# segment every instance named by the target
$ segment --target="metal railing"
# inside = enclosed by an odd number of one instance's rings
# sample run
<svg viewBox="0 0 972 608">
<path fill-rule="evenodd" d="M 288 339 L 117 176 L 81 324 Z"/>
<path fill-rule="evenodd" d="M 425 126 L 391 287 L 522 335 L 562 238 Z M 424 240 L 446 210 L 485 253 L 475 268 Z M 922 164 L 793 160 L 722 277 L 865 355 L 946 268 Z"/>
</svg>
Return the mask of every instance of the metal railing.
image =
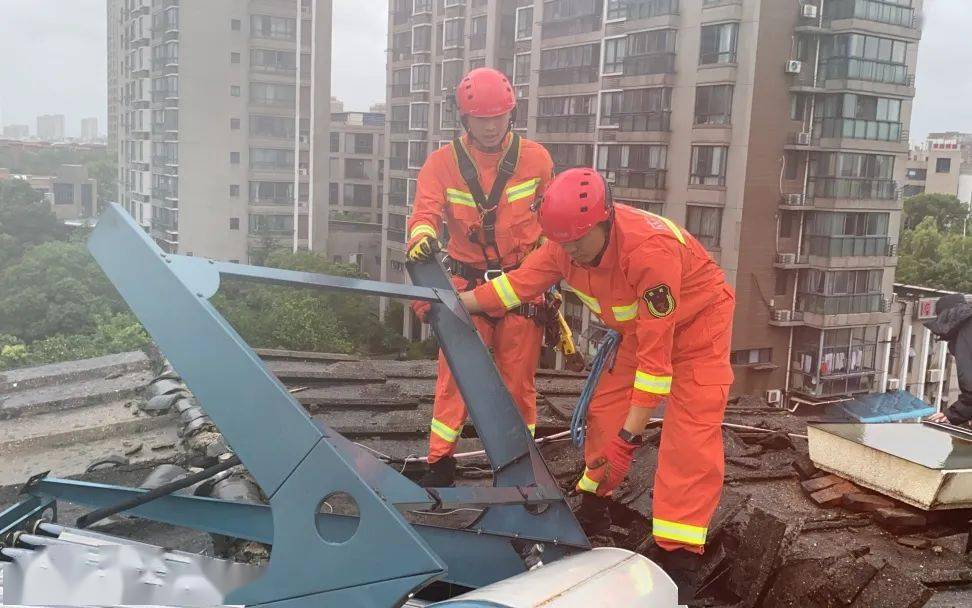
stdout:
<svg viewBox="0 0 972 608">
<path fill-rule="evenodd" d="M 829 59 L 823 66 L 823 73 L 826 79 L 852 79 L 908 86 L 912 86 L 914 82 L 913 76 L 908 74 L 908 65 L 883 61 L 847 57 Z"/>
<path fill-rule="evenodd" d="M 839 19 L 848 19 L 853 18 L 910 28 L 916 27 L 916 11 L 911 7 L 875 0 L 832 0 L 827 6 L 827 16 L 828 20 Z"/>
<path fill-rule="evenodd" d="M 880 293 L 828 295 L 800 291 L 797 295 L 797 310 L 802 312 L 826 315 L 876 313 L 884 311 L 884 296 Z"/>
<path fill-rule="evenodd" d="M 541 39 L 547 39 L 563 36 L 581 34 L 595 31 L 600 29 L 601 21 L 601 14 L 596 14 L 578 15 L 554 19 L 549 19 L 541 22 Z"/>
<path fill-rule="evenodd" d="M 600 126 L 617 126 L 620 131 L 627 132 L 653 131 L 660 132 L 670 131 L 670 124 L 671 110 L 663 111 L 637 112 L 616 112 L 601 116 Z"/>
<path fill-rule="evenodd" d="M 630 55 L 625 57 L 623 63 L 623 75 L 633 75 L 674 74 L 675 70 L 676 53 L 672 52 L 661 52 L 642 55 Z"/>
<path fill-rule="evenodd" d="M 810 255 L 832 258 L 833 257 L 890 257 L 894 251 L 888 236 L 831 236 L 809 235 L 804 237 L 804 251 Z"/>
<path fill-rule="evenodd" d="M 539 73 L 539 86 L 545 86 L 590 83 L 597 82 L 599 75 L 599 71 L 597 66 L 585 65 L 587 66 L 576 66 L 563 68 L 541 69 Z"/>
<path fill-rule="evenodd" d="M 622 0 L 613 5 L 609 2 L 607 13 L 607 20 L 622 19 L 633 20 L 646 19 L 664 15 L 675 15 L 679 13 L 679 0 Z"/>
<path fill-rule="evenodd" d="M 667 171 L 663 169 L 607 169 L 602 171 L 606 179 L 616 187 L 623 188 L 634 188 L 662 190 L 666 188 L 666 183 Z"/>
<path fill-rule="evenodd" d="M 898 122 L 844 118 L 824 118 L 818 123 L 817 136 L 827 138 L 838 138 L 901 142 L 902 130 L 902 124 Z"/>
</svg>

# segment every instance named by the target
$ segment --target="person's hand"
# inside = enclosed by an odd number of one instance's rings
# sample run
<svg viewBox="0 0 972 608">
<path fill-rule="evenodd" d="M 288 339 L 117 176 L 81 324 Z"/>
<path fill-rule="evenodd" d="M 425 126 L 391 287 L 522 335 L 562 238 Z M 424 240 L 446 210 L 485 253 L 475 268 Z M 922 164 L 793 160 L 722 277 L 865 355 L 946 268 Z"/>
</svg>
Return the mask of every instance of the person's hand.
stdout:
<svg viewBox="0 0 972 608">
<path fill-rule="evenodd" d="M 944 413 L 938 412 L 926 418 L 926 420 L 933 422 L 940 423 L 944 423 L 946 424 L 950 422 Z"/>
<path fill-rule="evenodd" d="M 427 234 L 419 234 L 414 237 L 408 242 L 406 251 L 409 260 L 415 262 L 422 262 L 431 259 L 435 253 L 441 250 L 441 246 L 436 238 Z"/>
<path fill-rule="evenodd" d="M 431 303 L 427 301 L 417 300 L 411 302 L 411 308 L 421 322 L 427 322 L 427 316 L 431 308 Z"/>
<path fill-rule="evenodd" d="M 604 454 L 589 467 L 588 476 L 599 484 L 595 493 L 599 496 L 606 496 L 612 493 L 624 480 L 629 472 L 634 452 L 637 446 L 624 440 L 619 436 L 615 436 L 611 442 L 605 447 Z"/>
</svg>

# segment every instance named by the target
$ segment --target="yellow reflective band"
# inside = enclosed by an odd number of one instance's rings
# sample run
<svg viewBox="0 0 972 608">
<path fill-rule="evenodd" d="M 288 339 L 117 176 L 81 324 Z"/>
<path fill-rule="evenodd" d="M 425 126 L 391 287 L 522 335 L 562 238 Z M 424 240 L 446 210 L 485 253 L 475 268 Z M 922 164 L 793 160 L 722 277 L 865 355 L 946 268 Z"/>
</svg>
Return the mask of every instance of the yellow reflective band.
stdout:
<svg viewBox="0 0 972 608">
<path fill-rule="evenodd" d="M 431 424 L 431 432 L 450 443 L 455 443 L 459 437 L 461 430 L 454 430 L 444 423 L 434 418 L 433 417 Z"/>
<path fill-rule="evenodd" d="M 597 299 L 582 292 L 570 286 L 565 284 L 567 288 L 571 291 L 593 312 L 597 314 L 601 314 L 601 308 Z"/>
<path fill-rule="evenodd" d="M 634 383 L 634 389 L 653 394 L 666 395 L 671 392 L 672 376 L 656 376 L 639 371 L 636 371 Z"/>
<path fill-rule="evenodd" d="M 706 543 L 707 528 L 695 526 L 653 518 L 653 535 L 658 538 L 680 542 L 686 544 L 697 546 L 702 546 Z"/>
<path fill-rule="evenodd" d="M 588 476 L 588 469 L 585 468 L 584 474 L 578 482 L 576 487 L 580 490 L 591 493 L 595 493 L 600 483 L 595 481 Z"/>
<path fill-rule="evenodd" d="M 528 429 L 530 432 L 531 436 L 535 437 L 536 425 L 534 424 L 530 424 L 528 425 Z"/>
<path fill-rule="evenodd" d="M 538 177 L 522 183 L 507 189 L 506 193 L 508 202 L 513 202 L 530 196 L 535 194 L 540 181 Z"/>
<path fill-rule="evenodd" d="M 473 197 L 470 193 L 451 188 L 448 188 L 446 192 L 446 197 L 448 202 L 459 205 L 472 207 L 476 207 L 475 201 Z"/>
<path fill-rule="evenodd" d="M 511 284 L 507 275 L 503 274 L 497 278 L 490 281 L 501 301 L 507 310 L 520 306 L 521 302 Z"/>
<path fill-rule="evenodd" d="M 681 244 L 685 245 L 686 243 L 685 239 L 679 227 L 672 221 L 665 217 L 654 214 L 648 213 L 665 224 L 673 233 L 677 239 Z"/>
<path fill-rule="evenodd" d="M 620 322 L 627 321 L 637 318 L 638 302 L 636 301 L 628 306 L 614 306 L 612 309 L 615 319 Z"/>
<path fill-rule="evenodd" d="M 437 238 L 436 230 L 432 227 L 426 224 L 416 224 L 412 229 L 410 233 L 410 238 L 414 238 L 419 235 L 427 235 L 433 238 Z"/>
</svg>

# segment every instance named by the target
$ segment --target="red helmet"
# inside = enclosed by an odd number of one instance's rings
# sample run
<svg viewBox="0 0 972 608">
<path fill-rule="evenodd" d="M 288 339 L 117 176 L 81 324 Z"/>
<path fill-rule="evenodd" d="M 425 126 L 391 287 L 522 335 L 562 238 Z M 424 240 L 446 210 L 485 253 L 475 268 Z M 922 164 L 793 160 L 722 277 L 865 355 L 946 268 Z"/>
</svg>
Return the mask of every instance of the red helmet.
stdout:
<svg viewBox="0 0 972 608">
<path fill-rule="evenodd" d="M 516 101 L 512 86 L 506 76 L 497 70 L 490 68 L 475 68 L 465 75 L 456 88 L 456 101 L 460 115 L 466 115 L 485 118 L 498 116 L 513 111 L 516 106 Z"/>
<path fill-rule="evenodd" d="M 576 240 L 582 237 L 596 225 L 609 219 L 611 215 L 611 195 L 605 180 L 594 168 L 573 168 L 560 173 L 551 181 L 544 194 L 539 206 L 539 222 L 544 234 L 553 241 L 562 243 Z"/>
</svg>

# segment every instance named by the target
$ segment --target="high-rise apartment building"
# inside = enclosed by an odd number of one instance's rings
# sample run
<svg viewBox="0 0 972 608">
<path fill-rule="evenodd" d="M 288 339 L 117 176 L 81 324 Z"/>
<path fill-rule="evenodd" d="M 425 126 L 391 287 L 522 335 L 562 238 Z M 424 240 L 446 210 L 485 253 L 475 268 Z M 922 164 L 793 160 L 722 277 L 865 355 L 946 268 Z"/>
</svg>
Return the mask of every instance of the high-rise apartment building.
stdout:
<svg viewBox="0 0 972 608">
<path fill-rule="evenodd" d="M 98 119 L 94 117 L 81 119 L 81 140 L 84 142 L 92 142 L 98 139 L 99 135 Z"/>
<path fill-rule="evenodd" d="M 109 116 L 117 115 L 116 136 L 120 171 L 119 202 L 149 229 L 154 239 L 167 251 L 244 262 L 252 248 L 273 240 L 300 248 L 326 250 L 330 111 L 330 60 L 331 4 L 323 0 L 271 0 L 184 2 L 177 0 L 113 0 L 109 5 L 109 69 L 118 69 L 116 107 L 109 110 Z"/>
<path fill-rule="evenodd" d="M 64 140 L 65 132 L 65 119 L 64 115 L 56 114 L 58 115 L 42 115 L 37 117 L 37 134 L 38 138 L 44 141 L 56 142 Z"/>
<path fill-rule="evenodd" d="M 898 185 L 905 169 L 922 0 L 391 0 L 389 17 L 386 279 L 403 280 L 404 227 L 418 169 L 431 148 L 452 138 L 459 128 L 448 94 L 464 71 L 486 64 L 510 75 L 519 101 L 515 128 L 548 146 L 558 168 L 593 165 L 612 183 L 616 200 L 662 214 L 683 225 L 709 249 L 736 288 L 738 298 L 733 341 L 737 393 L 781 392 L 791 400 L 821 401 L 878 388 L 888 347 L 889 315 L 901 203 Z M 577 320 L 579 303 L 570 298 L 565 312 Z"/>
<path fill-rule="evenodd" d="M 7 125 L 3 127 L 3 137 L 13 139 L 25 139 L 29 137 L 29 125 Z"/>
</svg>

